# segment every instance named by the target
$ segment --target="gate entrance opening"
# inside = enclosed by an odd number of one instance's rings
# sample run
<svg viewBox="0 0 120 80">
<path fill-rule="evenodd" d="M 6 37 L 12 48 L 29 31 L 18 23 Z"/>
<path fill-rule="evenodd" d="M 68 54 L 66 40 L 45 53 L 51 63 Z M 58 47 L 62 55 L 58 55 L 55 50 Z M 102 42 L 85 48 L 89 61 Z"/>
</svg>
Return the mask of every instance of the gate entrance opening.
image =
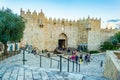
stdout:
<svg viewBox="0 0 120 80">
<path fill-rule="evenodd" d="M 65 39 L 59 39 L 58 42 L 59 49 L 64 49 L 65 47 Z"/>
</svg>

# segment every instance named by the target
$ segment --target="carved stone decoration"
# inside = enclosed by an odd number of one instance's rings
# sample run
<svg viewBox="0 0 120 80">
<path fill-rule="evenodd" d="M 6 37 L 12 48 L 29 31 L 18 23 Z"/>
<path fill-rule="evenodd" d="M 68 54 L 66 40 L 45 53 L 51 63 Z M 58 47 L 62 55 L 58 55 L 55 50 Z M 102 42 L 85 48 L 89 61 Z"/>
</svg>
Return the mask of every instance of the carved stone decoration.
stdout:
<svg viewBox="0 0 120 80">
<path fill-rule="evenodd" d="M 86 30 L 91 30 L 91 26 L 90 23 L 87 22 L 85 25 Z"/>
<path fill-rule="evenodd" d="M 56 22 L 52 23 L 55 25 L 56 25 Z"/>
<path fill-rule="evenodd" d="M 45 25 L 41 24 L 39 26 L 40 28 L 44 28 L 42 27 Z"/>
</svg>

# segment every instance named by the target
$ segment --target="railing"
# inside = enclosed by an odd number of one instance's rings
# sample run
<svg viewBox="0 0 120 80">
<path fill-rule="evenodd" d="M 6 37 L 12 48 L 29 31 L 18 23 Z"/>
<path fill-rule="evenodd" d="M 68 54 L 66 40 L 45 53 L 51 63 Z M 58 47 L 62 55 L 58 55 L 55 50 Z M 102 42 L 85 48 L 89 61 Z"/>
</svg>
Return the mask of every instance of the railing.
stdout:
<svg viewBox="0 0 120 80">
<path fill-rule="evenodd" d="M 41 54 L 35 54 L 34 56 L 32 55 L 31 57 L 31 53 L 28 53 L 30 52 L 25 49 L 20 50 L 24 52 L 22 52 L 23 54 L 18 58 L 20 58 L 19 61 L 21 63 L 21 59 L 23 63 L 21 64 L 25 65 L 33 66 L 38 67 L 49 68 L 53 68 L 59 70 L 60 72 L 64 71 L 71 72 L 80 72 L 80 63 L 73 61 L 72 61 L 68 58 L 63 57 L 62 55 L 58 55 L 53 58 L 54 57 L 48 57 Z M 6 56 L 0 56 L 1 61 L 2 60 L 6 58 L 3 58 Z M 10 54 L 9 56 L 16 55 L 14 54 Z M 35 59 L 34 60 L 34 61 L 31 60 Z"/>
<path fill-rule="evenodd" d="M 58 58 L 56 59 L 42 55 L 43 54 L 34 54 L 37 55 L 38 59 L 35 60 L 37 61 L 34 61 L 38 63 L 36 63 L 37 65 L 37 66 L 45 68 L 47 67 L 48 68 L 54 68 L 55 70 L 55 68 L 59 69 L 60 72 L 64 71 L 71 72 L 80 72 L 80 63 L 75 61 L 72 61 L 68 58 L 63 57 L 62 55 L 57 55 L 56 57 Z M 28 60 L 24 50 L 23 51 L 23 65 L 24 65 L 28 62 L 29 64 L 29 60 Z"/>
<path fill-rule="evenodd" d="M 42 57 L 48 58 L 50 61 L 50 68 L 52 68 L 52 65 L 53 61 L 56 61 L 58 65 L 57 67 L 59 70 L 59 65 L 60 61 L 49 57 L 47 57 L 43 55 L 39 55 L 40 57 L 40 67 L 42 67 Z M 37 55 L 38 55 L 38 54 L 37 53 Z"/>
<path fill-rule="evenodd" d="M 62 69 L 63 66 L 62 67 L 63 63 L 64 61 L 61 60 L 65 59 L 67 62 L 67 67 L 66 65 L 67 69 L 67 72 L 71 72 L 70 71 L 70 67 L 73 67 L 71 68 L 72 70 L 71 71 L 73 72 L 77 71 L 75 72 L 80 72 L 80 64 L 78 62 L 72 61 L 71 60 L 60 55 L 58 55 L 60 58 L 60 72 L 64 71 L 63 70 L 63 67 Z M 72 63 L 72 66 L 70 66 L 70 63 Z"/>
<path fill-rule="evenodd" d="M 35 62 L 38 62 L 35 64 L 33 64 L 39 67 L 42 67 L 47 68 L 45 67 L 50 68 L 55 68 L 59 69 L 59 65 L 60 61 L 56 59 L 49 57 L 45 56 L 42 54 L 37 54 L 36 52 L 35 56 L 37 56 L 37 58 Z M 27 64 L 31 65 L 29 63 L 30 61 L 28 57 L 30 56 L 26 56 L 28 55 L 24 52 L 28 52 L 29 55 L 29 53 L 32 54 L 30 52 L 25 49 L 22 49 L 23 53 L 23 60 L 22 58 L 23 62 L 23 65 L 29 65 Z M 52 63 L 57 63 L 55 64 Z M 38 66 L 38 64 L 39 64 L 39 65 Z"/>
</svg>

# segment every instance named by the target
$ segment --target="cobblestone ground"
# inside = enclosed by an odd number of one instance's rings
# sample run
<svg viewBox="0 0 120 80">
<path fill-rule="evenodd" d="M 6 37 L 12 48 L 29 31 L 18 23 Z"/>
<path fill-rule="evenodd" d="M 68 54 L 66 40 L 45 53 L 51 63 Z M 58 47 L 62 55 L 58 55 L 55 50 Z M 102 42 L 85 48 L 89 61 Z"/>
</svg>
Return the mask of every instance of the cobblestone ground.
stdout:
<svg viewBox="0 0 120 80">
<path fill-rule="evenodd" d="M 87 64 L 82 63 L 80 67 L 80 72 L 69 73 L 65 71 L 61 72 L 59 72 L 58 66 L 57 62 L 53 62 L 52 64 L 54 65 L 52 69 L 48 68 L 50 62 L 51 61 L 45 58 L 42 59 L 43 61 L 42 65 L 45 65 L 41 68 L 39 67 L 40 65 L 40 60 L 39 56 L 34 55 L 32 54 L 28 54 L 26 51 L 26 57 L 25 55 L 27 62 L 26 60 L 26 65 L 23 65 L 23 55 L 22 53 L 15 56 L 9 58 L 1 62 L 0 63 L 0 80 L 108 80 L 103 77 L 103 72 L 104 68 L 102 67 L 100 67 L 100 62 L 102 59 L 104 64 L 105 54 L 96 55 L 92 55 L 91 58 L 91 62 Z M 63 64 L 64 69 L 67 69 L 65 63 L 66 65 L 66 61 L 63 60 L 64 64 L 63 62 L 64 66 Z M 48 63 L 46 64 L 43 63 Z"/>
<path fill-rule="evenodd" d="M 84 79 L 82 80 L 108 80 L 104 78 L 103 75 L 104 68 L 105 56 L 106 58 L 105 54 L 101 54 L 99 55 L 93 55 L 92 54 L 90 63 L 86 64 L 82 63 L 84 64 L 81 64 L 81 74 L 84 74 Z M 103 59 L 103 67 L 100 66 L 100 64 Z"/>
</svg>

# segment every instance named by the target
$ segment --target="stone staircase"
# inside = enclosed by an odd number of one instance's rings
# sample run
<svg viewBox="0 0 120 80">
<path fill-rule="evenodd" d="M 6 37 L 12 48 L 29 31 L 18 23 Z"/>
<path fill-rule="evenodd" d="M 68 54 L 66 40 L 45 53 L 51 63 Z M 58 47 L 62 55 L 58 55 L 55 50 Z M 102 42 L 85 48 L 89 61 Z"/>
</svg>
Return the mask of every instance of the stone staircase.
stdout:
<svg viewBox="0 0 120 80">
<path fill-rule="evenodd" d="M 77 80 L 82 80 L 83 77 L 84 76 L 76 73 L 60 72 L 55 70 L 51 70 L 47 69 L 49 70 L 42 68 L 35 67 L 24 65 L 25 66 L 21 65 L 8 65 L 10 66 L 4 65 L 0 65 L 0 80 L 74 80 L 72 79 Z"/>
<path fill-rule="evenodd" d="M 44 68 L 39 67 L 39 65 L 38 66 L 34 64 L 40 64 L 39 63 L 39 56 L 33 55 L 35 54 L 30 54 L 26 52 L 25 51 L 26 55 L 27 56 L 25 56 L 27 60 L 30 59 L 31 59 L 30 61 L 26 61 L 26 65 L 23 65 L 22 59 L 23 61 L 23 56 L 22 51 L 20 54 L 10 57 L 0 62 L 0 80 L 82 80 L 83 77 L 84 76 L 78 73 L 70 73 L 65 71 L 64 73 L 64 71 L 62 72 L 58 71 L 60 70 L 56 68 L 55 69 L 49 68 L 45 67 L 47 68 L 42 67 Z M 45 62 L 45 59 L 44 60 Z M 38 60 L 38 63 L 37 62 Z"/>
<path fill-rule="evenodd" d="M 80 68 L 80 73 L 78 72 L 69 72 L 62 70 L 64 71 L 60 72 L 56 65 L 56 62 L 52 62 L 55 63 L 53 68 L 49 68 L 49 64 L 45 64 L 45 63 L 49 63 L 50 62 L 50 58 L 49 61 L 47 58 L 43 58 L 42 65 L 45 65 L 41 67 L 40 68 L 39 61 L 40 61 L 39 56 L 29 53 L 25 52 L 26 56 L 25 56 L 27 61 L 26 61 L 24 66 L 23 64 L 23 56 L 22 51 L 21 53 L 14 56 L 8 58 L 0 62 L 0 80 L 107 80 L 107 79 L 103 77 L 103 70 L 104 68 L 99 66 L 99 64 L 100 60 L 104 60 L 105 56 L 103 55 L 98 56 L 96 55 L 91 56 L 92 59 L 90 63 L 88 64 L 84 64 L 82 63 Z M 65 69 L 66 61 L 63 60 L 64 63 L 63 64 Z M 55 58 L 57 58 L 56 56 Z"/>
</svg>

